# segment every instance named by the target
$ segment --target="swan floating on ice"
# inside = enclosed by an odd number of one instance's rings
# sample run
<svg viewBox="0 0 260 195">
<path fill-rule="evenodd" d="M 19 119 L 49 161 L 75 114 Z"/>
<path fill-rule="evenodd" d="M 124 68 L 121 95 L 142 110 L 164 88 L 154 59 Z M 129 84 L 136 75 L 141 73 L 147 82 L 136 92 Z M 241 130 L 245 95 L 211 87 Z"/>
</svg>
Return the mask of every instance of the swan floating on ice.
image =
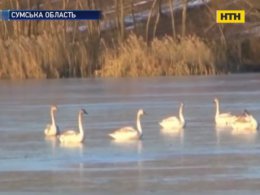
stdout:
<svg viewBox="0 0 260 195">
<path fill-rule="evenodd" d="M 57 111 L 57 106 L 53 105 L 52 104 L 50 111 L 51 120 L 51 124 L 47 124 L 46 129 L 45 127 L 44 134 L 47 136 L 55 136 L 59 134 L 59 129 L 58 125 L 56 125 L 54 113 L 55 112 Z"/>
<path fill-rule="evenodd" d="M 113 133 L 109 134 L 109 136 L 116 140 L 126 140 L 141 139 L 143 134 L 140 120 L 141 116 L 145 114 L 146 113 L 142 110 L 144 109 L 139 109 L 137 113 L 137 119 L 136 123 L 137 125 L 137 129 L 134 128 L 130 126 L 123 127 L 119 129 L 114 131 Z"/>
<path fill-rule="evenodd" d="M 233 131 L 231 132 L 235 134 L 238 133 L 255 133 L 257 132 L 258 124 L 257 120 L 254 118 L 252 114 L 250 114 L 246 109 L 243 114 L 244 115 L 239 116 L 232 124 Z"/>
<path fill-rule="evenodd" d="M 59 137 L 59 141 L 62 143 L 70 144 L 81 143 L 83 142 L 85 137 L 84 136 L 84 131 L 82 123 L 83 114 L 87 114 L 86 110 L 85 109 L 81 109 L 79 112 L 78 117 L 78 123 L 79 131 L 73 130 L 68 130 L 61 133 Z"/>
<path fill-rule="evenodd" d="M 216 97 L 214 100 L 216 107 L 215 120 L 216 126 L 223 127 L 231 127 L 232 123 L 237 119 L 237 116 L 231 114 L 230 112 L 226 113 L 220 113 L 219 105 L 219 101 Z"/>
<path fill-rule="evenodd" d="M 173 116 L 163 119 L 160 123 L 159 121 L 159 125 L 165 129 L 181 129 L 185 127 L 185 120 L 183 114 L 183 108 L 184 104 L 182 103 L 181 102 L 179 109 L 179 117 L 175 116 Z"/>
</svg>

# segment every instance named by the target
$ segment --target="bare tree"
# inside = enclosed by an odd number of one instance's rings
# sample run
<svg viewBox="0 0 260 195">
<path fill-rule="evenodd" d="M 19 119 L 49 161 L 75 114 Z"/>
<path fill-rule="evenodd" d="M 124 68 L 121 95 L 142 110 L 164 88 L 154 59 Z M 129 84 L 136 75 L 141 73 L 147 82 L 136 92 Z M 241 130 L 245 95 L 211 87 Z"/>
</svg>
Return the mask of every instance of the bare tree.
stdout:
<svg viewBox="0 0 260 195">
<path fill-rule="evenodd" d="M 162 3 L 162 0 L 158 0 L 157 3 L 157 10 L 155 22 L 153 32 L 153 39 L 155 37 L 156 33 L 157 27 L 159 23 L 160 18 L 162 14 L 162 5 L 161 7 Z"/>
<path fill-rule="evenodd" d="M 186 32 L 186 22 L 187 12 L 187 8 L 188 0 L 183 0 L 183 4 L 182 15 L 182 36 L 185 36 Z"/>
<path fill-rule="evenodd" d="M 151 7 L 149 15 L 147 20 L 146 27 L 146 40 L 148 44 L 149 36 L 149 27 L 152 15 L 153 15 L 153 11 L 156 5 L 157 1 L 158 0 L 154 0 L 152 4 L 152 7 Z"/>
<path fill-rule="evenodd" d="M 131 12 L 133 20 L 134 31 L 135 29 L 136 31 L 136 26 L 135 13 L 134 4 L 134 0 L 131 0 Z"/>
<path fill-rule="evenodd" d="M 172 33 L 174 38 L 176 38 L 176 34 L 175 21 L 174 12 L 174 8 L 172 0 L 168 0 L 169 5 L 170 9 L 171 16 L 172 28 Z M 174 4 L 175 2 L 177 0 L 174 0 Z"/>
<path fill-rule="evenodd" d="M 118 34 L 120 39 L 123 40 L 124 38 L 124 30 L 125 32 L 124 25 L 124 5 L 123 0 L 115 0 L 114 3 L 115 1 L 115 6 L 116 22 Z"/>
</svg>

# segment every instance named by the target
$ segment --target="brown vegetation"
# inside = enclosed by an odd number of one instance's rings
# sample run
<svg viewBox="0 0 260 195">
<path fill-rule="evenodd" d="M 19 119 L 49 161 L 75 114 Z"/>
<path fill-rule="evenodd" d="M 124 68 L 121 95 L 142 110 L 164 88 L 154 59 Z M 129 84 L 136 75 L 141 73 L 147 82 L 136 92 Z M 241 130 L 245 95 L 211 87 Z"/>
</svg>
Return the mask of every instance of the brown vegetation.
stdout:
<svg viewBox="0 0 260 195">
<path fill-rule="evenodd" d="M 253 0 L 230 2 L 216 0 L 206 4 L 192 8 L 188 7 L 188 0 L 183 0 L 184 4 L 180 9 L 174 9 L 175 0 L 152 0 L 143 5 L 133 6 L 139 0 L 108 0 L 107 4 L 100 0 L 76 0 L 72 3 L 68 0 L 62 0 L 53 2 L 40 0 L 17 1 L 1 0 L 0 9 L 103 9 L 105 16 L 102 23 L 110 24 L 110 28 L 102 29 L 100 21 L 0 21 L 0 79 L 50 78 L 85 77 L 94 75 L 99 76 L 119 77 L 128 76 L 134 77 L 143 76 L 177 75 L 212 74 L 239 71 L 258 70 L 260 62 L 258 55 L 259 44 L 249 32 L 257 26 L 260 17 L 258 3 Z M 239 9 L 246 9 L 248 23 L 244 25 L 216 25 L 214 15 L 216 9 L 230 9 L 230 6 Z M 133 16 L 133 28 L 130 33 L 126 29 L 129 25 L 124 22 L 125 16 L 132 16 L 149 8 L 149 17 L 138 21 Z M 168 6 L 170 12 L 166 13 L 162 12 L 162 5 Z M 83 26 L 88 28 L 83 31 L 78 29 Z M 113 10 L 117 12 L 106 13 L 107 10 Z M 247 32 L 250 38 L 243 36 Z"/>
<path fill-rule="evenodd" d="M 134 34 L 131 34 L 125 42 L 121 43 L 114 48 L 106 48 L 104 52 L 103 61 L 103 66 L 100 72 L 101 76 L 123 77 L 126 76 L 134 77 L 145 76 L 177 75 L 212 74 L 216 74 L 216 69 L 215 65 L 217 61 L 212 49 L 204 42 L 199 38 L 195 36 L 181 37 L 178 39 L 173 39 L 172 37 L 166 36 L 161 39 L 154 38 L 149 46 L 146 43 L 142 37 L 138 37 Z"/>
</svg>

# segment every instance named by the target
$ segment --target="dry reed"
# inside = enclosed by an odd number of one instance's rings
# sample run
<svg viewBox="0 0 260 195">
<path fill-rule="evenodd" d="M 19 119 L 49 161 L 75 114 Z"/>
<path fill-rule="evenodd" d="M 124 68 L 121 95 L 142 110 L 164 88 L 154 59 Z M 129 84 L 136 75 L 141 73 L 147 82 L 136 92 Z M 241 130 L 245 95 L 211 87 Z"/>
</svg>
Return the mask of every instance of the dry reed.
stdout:
<svg viewBox="0 0 260 195">
<path fill-rule="evenodd" d="M 131 77 L 148 76 L 175 75 L 216 74 L 217 72 L 215 65 L 219 59 L 216 59 L 212 49 L 206 43 L 196 36 L 181 37 L 178 39 L 173 39 L 172 37 L 166 36 L 161 39 L 154 38 L 150 45 L 146 44 L 142 37 L 138 37 L 134 34 L 131 34 L 128 39 L 124 42 L 111 49 L 106 47 L 103 56 L 103 66 L 99 73 L 100 76 L 109 77 L 122 77 L 127 76 Z"/>
<path fill-rule="evenodd" d="M 123 10 L 125 2 L 121 0 L 113 0 L 113 2 L 118 2 L 118 7 L 121 11 L 117 13 L 118 22 L 117 29 L 112 29 L 101 32 L 99 23 L 91 21 L 84 22 L 74 21 L 28 21 L 24 22 L 18 21 L 4 21 L 0 23 L 0 79 L 52 78 L 83 77 L 91 76 L 95 73 L 100 76 L 107 77 L 121 77 L 128 76 L 132 77 L 145 76 L 178 75 L 211 74 L 222 72 L 231 67 L 225 67 L 220 64 L 227 64 L 226 48 L 213 42 L 207 42 L 195 36 L 177 37 L 174 22 L 172 27 L 174 37 L 166 36 L 162 38 L 155 38 L 149 43 L 140 36 L 133 34 L 127 35 L 123 28 L 123 16 L 127 14 L 127 10 Z M 25 1 L 17 1 L 2 0 L 1 9 L 35 9 L 41 5 L 41 9 L 54 9 L 60 7 L 64 9 L 95 9 L 102 5 L 102 1 L 86 0 L 76 0 L 75 3 L 65 0 L 54 3 L 46 3 L 46 1 L 38 1 L 38 4 L 31 0 Z M 79 31 L 79 26 L 84 26 L 88 28 L 83 32 Z M 112 39 L 117 41 L 115 44 Z"/>
</svg>

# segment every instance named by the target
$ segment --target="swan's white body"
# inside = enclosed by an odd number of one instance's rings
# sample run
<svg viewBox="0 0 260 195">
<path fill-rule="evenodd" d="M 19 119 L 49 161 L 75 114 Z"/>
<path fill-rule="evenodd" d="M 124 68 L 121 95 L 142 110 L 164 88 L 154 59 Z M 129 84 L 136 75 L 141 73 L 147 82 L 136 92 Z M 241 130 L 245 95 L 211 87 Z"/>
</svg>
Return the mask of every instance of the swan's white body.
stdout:
<svg viewBox="0 0 260 195">
<path fill-rule="evenodd" d="M 130 126 L 123 127 L 119 129 L 114 131 L 113 133 L 109 134 L 109 136 L 116 140 L 126 140 L 141 139 L 143 134 L 140 120 L 141 116 L 145 113 L 144 112 L 141 108 L 137 113 L 137 119 L 136 123 L 137 125 L 137 129 L 134 128 Z"/>
<path fill-rule="evenodd" d="M 83 109 L 81 109 L 78 115 L 78 123 L 79 131 L 73 130 L 69 130 L 65 131 L 59 136 L 59 140 L 61 143 L 70 144 L 81 143 L 83 142 L 85 137 L 84 136 L 84 132 L 83 128 L 82 121 L 83 114 L 87 114 L 87 112 Z"/>
<path fill-rule="evenodd" d="M 55 112 L 57 111 L 57 107 L 54 105 L 52 105 L 50 111 L 51 120 L 51 124 L 47 124 L 46 129 L 45 127 L 44 134 L 47 136 L 57 136 L 59 133 L 59 129 L 58 125 L 56 125 L 54 113 Z"/>
<path fill-rule="evenodd" d="M 221 127 L 231 127 L 232 123 L 237 119 L 237 116 L 233 115 L 230 113 L 220 113 L 219 108 L 219 101 L 216 97 L 214 100 L 214 101 L 216 105 L 215 121 L 216 125 L 216 126 Z"/>
<path fill-rule="evenodd" d="M 173 116 L 163 119 L 160 123 L 159 121 L 159 125 L 165 129 L 181 129 L 185 127 L 185 120 L 183 114 L 183 104 L 182 102 L 179 108 L 179 117 L 175 116 Z"/>
<path fill-rule="evenodd" d="M 232 133 L 236 134 L 237 133 L 255 133 L 257 132 L 258 124 L 257 120 L 250 114 L 246 111 L 245 111 L 244 115 L 239 117 L 232 123 L 232 127 L 233 129 Z"/>
</svg>

